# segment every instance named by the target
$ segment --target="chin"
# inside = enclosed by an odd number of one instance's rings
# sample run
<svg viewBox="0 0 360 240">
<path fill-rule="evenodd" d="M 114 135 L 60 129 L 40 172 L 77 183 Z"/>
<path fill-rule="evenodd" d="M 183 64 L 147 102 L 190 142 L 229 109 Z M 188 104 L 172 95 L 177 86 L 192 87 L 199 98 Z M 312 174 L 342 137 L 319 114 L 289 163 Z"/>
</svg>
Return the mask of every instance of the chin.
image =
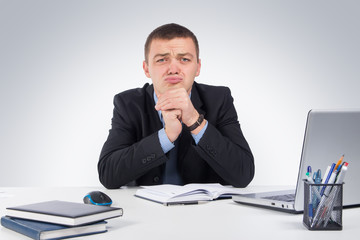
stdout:
<svg viewBox="0 0 360 240">
<path fill-rule="evenodd" d="M 167 84 L 166 88 L 165 86 L 165 91 L 172 89 L 176 89 L 185 88 L 181 82 L 174 84 Z"/>
<path fill-rule="evenodd" d="M 185 86 L 184 86 L 183 82 L 178 82 L 180 83 L 173 84 L 167 83 L 167 84 L 163 86 L 162 93 L 164 93 L 169 90 L 179 89 L 184 88 L 189 94 L 191 90 L 192 85 L 188 88 Z"/>
</svg>

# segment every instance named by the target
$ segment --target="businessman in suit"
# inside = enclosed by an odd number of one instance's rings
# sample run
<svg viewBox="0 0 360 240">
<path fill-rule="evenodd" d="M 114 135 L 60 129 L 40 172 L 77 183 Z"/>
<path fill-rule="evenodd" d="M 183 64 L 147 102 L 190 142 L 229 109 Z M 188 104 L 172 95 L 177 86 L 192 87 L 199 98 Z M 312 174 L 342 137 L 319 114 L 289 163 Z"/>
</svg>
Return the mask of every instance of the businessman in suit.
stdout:
<svg viewBox="0 0 360 240">
<path fill-rule="evenodd" d="M 194 78 L 199 76 L 201 65 L 198 42 L 196 37 L 191 31 L 184 27 L 176 24 L 167 24 L 157 28 L 149 35 L 145 44 L 145 59 L 143 63 L 143 68 L 146 76 L 152 80 L 152 85 L 146 84 L 141 88 L 131 89 L 118 94 L 114 98 L 114 108 L 111 128 L 107 140 L 102 149 L 98 165 L 99 178 L 104 187 L 112 189 L 127 185 L 185 184 L 190 183 L 218 183 L 230 185 L 237 187 L 246 187 L 254 177 L 254 159 L 248 144 L 242 133 L 229 88 L 212 86 L 196 83 Z"/>
</svg>

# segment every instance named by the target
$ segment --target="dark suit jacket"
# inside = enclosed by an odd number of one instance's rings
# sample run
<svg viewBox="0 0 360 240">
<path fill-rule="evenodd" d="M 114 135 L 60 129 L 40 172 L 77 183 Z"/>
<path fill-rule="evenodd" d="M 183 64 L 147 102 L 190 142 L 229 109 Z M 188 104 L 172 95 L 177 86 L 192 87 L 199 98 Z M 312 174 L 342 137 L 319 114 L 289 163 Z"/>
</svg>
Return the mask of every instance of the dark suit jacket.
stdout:
<svg viewBox="0 0 360 240">
<path fill-rule="evenodd" d="M 204 114 L 205 118 L 208 122 L 208 127 L 197 146 L 190 133 L 184 127 L 179 137 L 178 160 L 178 168 L 185 183 L 215 183 L 228 184 L 238 187 L 246 187 L 251 181 L 254 175 L 254 163 L 253 156 L 240 128 L 230 91 L 228 87 L 215 87 L 194 82 L 192 89 L 191 99 L 194 106 L 200 114 Z M 153 185 L 162 183 L 165 164 L 168 159 L 161 147 L 158 136 L 158 131 L 163 127 L 156 110 L 153 95 L 154 90 L 153 85 L 146 84 L 141 88 L 133 89 L 117 94 L 114 98 L 114 109 L 111 128 L 108 138 L 103 147 L 98 165 L 99 179 L 106 188 L 118 188 L 124 185 Z"/>
</svg>

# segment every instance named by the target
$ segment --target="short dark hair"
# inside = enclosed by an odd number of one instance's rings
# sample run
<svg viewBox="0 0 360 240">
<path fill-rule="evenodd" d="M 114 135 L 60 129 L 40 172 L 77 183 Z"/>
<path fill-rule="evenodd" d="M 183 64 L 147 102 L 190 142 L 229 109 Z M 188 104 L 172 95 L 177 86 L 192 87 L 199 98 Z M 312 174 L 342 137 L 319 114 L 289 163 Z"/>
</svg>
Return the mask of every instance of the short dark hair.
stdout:
<svg viewBox="0 0 360 240">
<path fill-rule="evenodd" d="M 151 42 L 155 39 L 160 39 L 171 40 L 175 38 L 191 38 L 193 41 L 195 45 L 196 50 L 197 60 L 199 60 L 199 46 L 198 41 L 194 33 L 185 27 L 182 26 L 174 23 L 169 23 L 171 24 L 166 24 L 159 27 L 152 31 L 147 38 L 144 49 L 145 59 L 146 62 L 148 62 L 148 57 L 150 49 Z"/>
</svg>

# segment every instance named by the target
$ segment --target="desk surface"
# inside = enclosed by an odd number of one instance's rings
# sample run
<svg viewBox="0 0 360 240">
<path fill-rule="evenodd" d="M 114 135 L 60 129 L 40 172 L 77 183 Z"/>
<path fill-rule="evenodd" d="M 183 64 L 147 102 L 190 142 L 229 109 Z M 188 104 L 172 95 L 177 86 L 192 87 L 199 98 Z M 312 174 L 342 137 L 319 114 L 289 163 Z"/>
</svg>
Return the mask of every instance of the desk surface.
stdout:
<svg viewBox="0 0 360 240">
<path fill-rule="evenodd" d="M 324 239 L 328 240 L 335 239 L 355 239 L 360 233 L 360 208 L 347 209 L 343 210 L 343 231 L 309 231 L 302 225 L 302 214 L 292 214 L 238 204 L 230 200 L 220 200 L 198 205 L 174 206 L 167 207 L 153 202 L 134 197 L 135 192 L 137 188 L 110 190 L 99 188 L 73 187 L 75 188 L 0 188 L 0 215 L 4 216 L 6 207 L 50 200 L 59 200 L 81 202 L 84 195 L 88 192 L 96 190 L 102 191 L 109 195 L 114 201 L 114 205 L 124 208 L 124 217 L 108 220 L 107 233 L 88 236 L 76 239 L 159 239 L 173 240 L 180 239 L 237 239 L 270 239 Z M 24 236 L 2 227 L 0 227 L 0 239 L 9 240 L 24 239 Z M 263 187 L 251 187 L 256 191 L 263 189 Z"/>
</svg>

